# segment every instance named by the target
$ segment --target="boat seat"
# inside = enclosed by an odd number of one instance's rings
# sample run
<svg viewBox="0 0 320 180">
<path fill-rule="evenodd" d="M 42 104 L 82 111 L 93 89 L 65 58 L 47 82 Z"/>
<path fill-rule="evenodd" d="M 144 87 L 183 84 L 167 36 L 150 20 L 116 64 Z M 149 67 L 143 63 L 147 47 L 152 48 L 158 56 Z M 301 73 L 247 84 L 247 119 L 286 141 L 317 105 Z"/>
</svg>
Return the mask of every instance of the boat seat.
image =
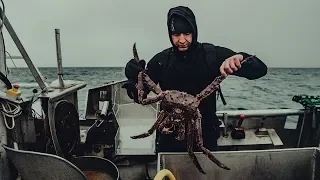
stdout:
<svg viewBox="0 0 320 180">
<path fill-rule="evenodd" d="M 67 160 L 55 155 L 49 154 L 30 151 L 18 150 L 10 148 L 4 144 L 3 146 L 7 155 L 12 162 L 16 168 L 20 175 L 23 180 L 69 180 L 73 179 L 80 180 L 87 180 L 85 174 L 78 168 Z"/>
</svg>

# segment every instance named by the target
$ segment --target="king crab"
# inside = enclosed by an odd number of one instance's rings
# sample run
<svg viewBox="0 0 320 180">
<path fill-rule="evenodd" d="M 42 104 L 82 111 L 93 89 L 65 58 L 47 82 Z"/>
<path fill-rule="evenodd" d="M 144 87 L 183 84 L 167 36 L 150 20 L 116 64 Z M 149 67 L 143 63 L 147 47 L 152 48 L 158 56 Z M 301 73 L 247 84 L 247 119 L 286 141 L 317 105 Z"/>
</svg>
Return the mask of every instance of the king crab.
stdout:
<svg viewBox="0 0 320 180">
<path fill-rule="evenodd" d="M 140 104 L 145 105 L 155 103 L 161 100 L 161 105 L 162 109 L 156 121 L 150 129 L 145 133 L 130 137 L 133 139 L 145 138 L 153 134 L 156 129 L 165 134 L 171 134 L 176 129 L 178 133 L 175 138 L 180 141 L 181 141 L 187 138 L 187 143 L 188 153 L 195 165 L 201 173 L 206 174 L 200 165 L 193 151 L 194 146 L 193 142 L 195 137 L 196 147 L 208 157 L 212 161 L 222 168 L 227 170 L 231 170 L 219 161 L 208 149 L 203 146 L 202 131 L 201 120 L 202 122 L 202 116 L 199 110 L 199 105 L 202 99 L 206 98 L 218 88 L 220 84 L 226 77 L 220 76 L 218 77 L 202 91 L 195 96 L 175 90 L 170 90 L 162 91 L 149 77 L 145 72 L 145 69 L 138 74 L 138 82 L 137 86 L 138 90 L 138 100 Z M 156 95 L 155 97 L 143 99 L 144 91 L 143 83 L 145 82 Z M 133 50 L 135 59 L 139 61 L 135 46 L 135 44 Z M 186 132 L 187 136 L 185 137 Z"/>
</svg>

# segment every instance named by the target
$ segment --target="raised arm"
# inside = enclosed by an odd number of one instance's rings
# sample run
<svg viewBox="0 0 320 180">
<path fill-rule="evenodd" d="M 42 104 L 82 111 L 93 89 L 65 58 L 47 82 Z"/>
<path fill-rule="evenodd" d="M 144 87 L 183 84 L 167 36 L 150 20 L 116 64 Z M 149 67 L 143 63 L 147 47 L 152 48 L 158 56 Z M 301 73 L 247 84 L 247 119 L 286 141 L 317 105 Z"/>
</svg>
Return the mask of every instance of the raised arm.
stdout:
<svg viewBox="0 0 320 180">
<path fill-rule="evenodd" d="M 260 78 L 266 75 L 267 73 L 267 67 L 259 58 L 255 56 L 248 61 L 242 64 L 241 63 L 241 68 L 236 70 L 231 73 L 231 75 L 233 75 L 246 78 L 250 80 L 252 80 Z M 235 52 L 232 50 L 224 47 L 218 46 L 216 46 L 217 60 L 219 64 L 220 70 L 227 69 L 230 67 L 232 69 L 235 64 L 233 62 L 237 63 L 237 61 L 240 57 L 241 60 L 253 55 L 243 52 Z M 225 62 L 226 60 L 230 61 L 231 59 L 235 59 L 235 61 L 231 61 L 231 63 L 227 63 Z"/>
</svg>

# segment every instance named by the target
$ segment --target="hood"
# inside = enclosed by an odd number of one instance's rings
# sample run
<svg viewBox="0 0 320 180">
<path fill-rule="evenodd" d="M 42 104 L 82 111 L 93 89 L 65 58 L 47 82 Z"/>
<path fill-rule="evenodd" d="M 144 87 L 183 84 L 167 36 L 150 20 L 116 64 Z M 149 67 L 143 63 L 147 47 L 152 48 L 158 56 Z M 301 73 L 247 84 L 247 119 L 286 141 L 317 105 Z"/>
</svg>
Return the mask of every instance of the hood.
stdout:
<svg viewBox="0 0 320 180">
<path fill-rule="evenodd" d="M 170 36 L 170 20 L 173 15 L 179 15 L 188 20 L 191 25 L 192 25 L 193 31 L 193 38 L 191 46 L 195 46 L 197 44 L 198 32 L 197 28 L 196 19 L 194 14 L 190 8 L 183 6 L 176 6 L 178 7 L 171 8 L 168 13 L 167 18 L 167 25 L 169 37 L 171 43 L 174 47 L 172 40 Z"/>
</svg>

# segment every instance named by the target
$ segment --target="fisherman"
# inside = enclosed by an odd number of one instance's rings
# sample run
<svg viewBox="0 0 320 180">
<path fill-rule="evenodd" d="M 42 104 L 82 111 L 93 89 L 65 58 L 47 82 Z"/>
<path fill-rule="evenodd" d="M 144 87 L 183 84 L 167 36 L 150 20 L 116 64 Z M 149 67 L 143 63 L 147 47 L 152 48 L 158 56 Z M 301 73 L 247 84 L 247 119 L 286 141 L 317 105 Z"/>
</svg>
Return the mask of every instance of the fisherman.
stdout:
<svg viewBox="0 0 320 180">
<path fill-rule="evenodd" d="M 223 47 L 214 45 L 210 43 L 201 43 L 197 41 L 198 33 L 196 19 L 192 10 L 184 6 L 178 6 L 170 9 L 167 16 L 167 24 L 169 36 L 172 47 L 166 49 L 156 54 L 147 64 L 147 73 L 156 84 L 159 84 L 162 90 L 179 90 L 194 95 L 198 94 L 218 76 L 222 75 L 226 76 L 230 74 L 252 80 L 260 78 L 267 74 L 267 67 L 260 59 L 255 56 L 249 61 L 241 64 L 243 60 L 251 55 L 244 52 L 234 52 L 233 50 Z M 203 100 L 199 105 L 200 112 L 202 117 L 203 142 L 205 147 L 212 151 L 217 150 L 217 140 L 220 136 L 219 123 L 216 113 L 216 93 L 212 93 L 210 96 Z M 144 69 L 146 65 L 145 60 L 136 61 L 132 58 L 127 64 L 125 68 L 125 74 L 128 80 L 123 86 L 127 91 L 129 97 L 138 103 L 137 91 L 136 86 L 138 73 Z M 157 152 L 186 152 L 187 148 L 186 141 L 179 141 L 175 139 L 175 135 L 171 134 L 167 135 L 159 133 Z M 151 91 L 145 86 L 145 96 Z"/>
</svg>

